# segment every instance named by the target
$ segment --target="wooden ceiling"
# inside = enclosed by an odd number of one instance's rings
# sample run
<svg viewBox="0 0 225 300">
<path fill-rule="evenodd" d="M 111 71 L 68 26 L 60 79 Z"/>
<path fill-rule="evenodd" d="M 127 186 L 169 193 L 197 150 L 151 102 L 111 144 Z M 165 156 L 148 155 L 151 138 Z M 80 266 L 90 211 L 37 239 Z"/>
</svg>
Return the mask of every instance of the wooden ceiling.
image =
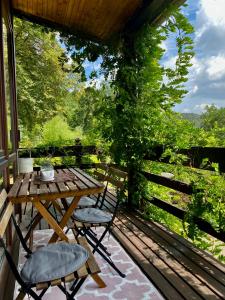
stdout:
<svg viewBox="0 0 225 300">
<path fill-rule="evenodd" d="M 139 14 L 146 15 L 146 12 L 155 13 L 156 19 L 165 7 L 165 3 L 169 4 L 180 0 L 12 0 L 12 6 L 14 14 L 20 17 L 24 17 L 34 22 L 59 29 L 61 28 L 67 30 L 72 33 L 80 33 L 87 37 L 102 41 L 110 39 L 112 36 L 121 32 L 127 27 L 127 24 L 132 23 L 135 18 L 141 19 Z"/>
</svg>

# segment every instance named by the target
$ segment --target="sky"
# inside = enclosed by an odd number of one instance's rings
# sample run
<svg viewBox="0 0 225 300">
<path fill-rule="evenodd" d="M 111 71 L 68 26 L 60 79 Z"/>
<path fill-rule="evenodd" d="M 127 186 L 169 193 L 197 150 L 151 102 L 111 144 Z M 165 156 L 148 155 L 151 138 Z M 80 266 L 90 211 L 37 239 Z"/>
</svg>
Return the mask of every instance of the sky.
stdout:
<svg viewBox="0 0 225 300">
<path fill-rule="evenodd" d="M 176 111 L 184 113 L 203 113 L 206 106 L 214 104 L 218 107 L 225 107 L 225 0 L 187 0 L 188 7 L 183 9 L 185 14 L 195 28 L 194 39 L 194 44 L 195 56 L 192 61 L 193 65 L 190 69 L 189 79 L 187 85 L 188 94 L 185 97 L 184 101 L 180 104 L 175 106 Z M 172 38 L 165 42 L 166 55 L 163 62 L 169 66 L 173 64 L 175 60 L 175 49 L 174 40 Z"/>
<path fill-rule="evenodd" d="M 188 92 L 182 103 L 175 106 L 173 110 L 183 113 L 194 113 L 201 114 L 205 109 L 207 105 L 211 105 L 213 104 L 218 107 L 225 107 L 225 0 L 187 0 L 186 3 L 188 6 L 181 9 L 195 28 L 195 32 L 193 36 L 194 44 L 195 56 L 192 61 L 193 66 L 189 69 L 189 79 L 186 85 Z M 176 58 L 176 49 L 174 35 L 162 44 L 166 51 L 161 63 L 167 66 L 174 66 Z M 101 58 L 93 64 L 87 61 L 84 63 L 87 78 L 92 70 L 100 71 Z M 99 75 L 95 82 L 98 88 L 104 80 L 103 75 Z M 94 83 L 88 80 L 87 85 L 93 84 Z"/>
</svg>

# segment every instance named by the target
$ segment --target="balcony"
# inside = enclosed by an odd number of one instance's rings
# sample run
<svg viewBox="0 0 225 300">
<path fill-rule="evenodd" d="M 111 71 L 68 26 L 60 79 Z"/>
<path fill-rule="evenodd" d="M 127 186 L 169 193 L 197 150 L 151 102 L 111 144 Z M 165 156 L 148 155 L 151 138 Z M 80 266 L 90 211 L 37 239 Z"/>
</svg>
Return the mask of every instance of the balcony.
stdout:
<svg viewBox="0 0 225 300">
<path fill-rule="evenodd" d="M 93 282 L 89 280 L 76 299 L 88 299 L 90 293 L 94 293 L 96 297 L 108 299 L 123 299 L 126 293 L 126 299 L 224 299 L 225 289 L 224 276 L 225 266 L 208 253 L 200 249 L 164 225 L 145 218 L 142 211 L 125 204 L 121 207 L 113 224 L 112 236 L 104 238 L 108 248 L 112 253 L 112 257 L 127 276 L 125 279 L 121 278 L 103 262 L 98 255 L 98 261 L 102 270 L 102 275 L 108 287 L 102 290 L 95 288 Z M 93 169 L 99 165 L 94 163 L 84 163 L 82 156 L 89 154 L 93 155 L 100 152 L 93 146 L 79 146 L 67 147 L 65 151 L 54 147 L 54 155 L 58 156 L 63 154 L 71 156 L 74 165 L 81 167 L 91 174 Z M 200 158 L 207 155 L 213 161 L 220 163 L 224 149 L 195 148 L 187 150 L 180 150 L 189 154 L 189 161 L 184 163 L 189 168 L 192 164 L 196 168 L 200 168 Z M 144 176 L 149 180 L 187 195 L 192 193 L 191 187 L 182 182 L 162 176 L 151 174 L 143 171 Z M 145 199 L 145 205 L 154 205 L 180 219 L 184 219 L 185 213 L 183 209 L 159 199 Z M 209 223 L 202 219 L 196 218 L 196 223 L 199 228 L 207 233 L 209 237 L 219 239 L 224 242 L 224 233 L 216 231 Z M 41 236 L 41 243 L 50 235 L 51 231 L 46 223 L 42 222 L 34 232 L 34 245 L 38 244 Z M 116 199 L 113 187 L 107 194 L 104 209 L 110 211 L 115 203 Z M 24 230 L 34 212 L 29 206 L 22 209 L 22 217 Z M 45 156 L 47 152 L 51 152 L 50 148 L 40 151 L 36 149 L 32 150 L 32 156 L 37 157 Z M 46 295 L 44 299 L 51 299 L 55 297 L 64 297 L 55 289 L 51 289 L 50 293 Z M 145 159 L 158 160 L 161 154 L 158 147 L 154 155 Z M 26 156 L 26 150 L 20 149 L 22 156 Z M 212 158 L 211 153 L 219 152 Z M 130 285 L 130 281 L 135 280 L 135 284 Z M 66 166 L 56 166 L 55 168 L 62 168 Z M 163 163 L 169 162 L 167 157 Z"/>
</svg>

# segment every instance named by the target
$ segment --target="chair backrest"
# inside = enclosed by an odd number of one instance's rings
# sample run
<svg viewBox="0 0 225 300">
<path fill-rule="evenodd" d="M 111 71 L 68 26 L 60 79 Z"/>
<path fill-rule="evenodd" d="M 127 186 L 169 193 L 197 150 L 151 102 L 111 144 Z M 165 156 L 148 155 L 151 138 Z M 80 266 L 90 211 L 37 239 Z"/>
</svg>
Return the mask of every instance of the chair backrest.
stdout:
<svg viewBox="0 0 225 300">
<path fill-rule="evenodd" d="M 108 169 L 109 169 L 108 165 L 104 163 L 99 163 L 101 164 L 97 164 L 95 169 L 94 172 L 94 176 L 95 176 L 97 180 L 102 181 L 107 181 L 105 180 L 107 173 L 108 175 Z"/>
<path fill-rule="evenodd" d="M 100 208 L 104 207 L 114 212 L 114 214 L 116 213 L 118 206 L 120 202 L 120 193 L 124 191 L 127 175 L 127 173 L 118 169 L 114 167 L 110 167 L 109 166 L 107 175 L 105 177 L 105 181 L 107 182 L 106 187 L 103 194 L 101 203 Z M 116 187 L 116 195 L 113 195 L 109 190 L 109 184 L 110 184 L 115 187 Z"/>
<path fill-rule="evenodd" d="M 24 249 L 27 253 L 28 256 L 32 253 L 30 249 L 27 246 L 24 239 L 23 238 L 22 233 L 15 219 L 13 214 L 14 210 L 14 205 L 10 202 L 8 201 L 7 196 L 7 192 L 3 189 L 0 194 L 0 245 L 4 250 L 5 255 L 7 259 L 11 269 L 12 270 L 17 281 L 22 285 L 24 284 L 23 280 L 21 278 L 13 259 L 6 246 L 4 240 L 4 236 L 6 232 L 7 228 L 10 223 L 12 218 L 12 220 L 17 234 Z"/>
<path fill-rule="evenodd" d="M 3 239 L 5 233 L 9 223 L 10 223 L 11 217 L 13 213 L 14 208 L 12 203 L 7 201 L 7 194 L 4 188 L 0 194 L 0 238 Z"/>
</svg>

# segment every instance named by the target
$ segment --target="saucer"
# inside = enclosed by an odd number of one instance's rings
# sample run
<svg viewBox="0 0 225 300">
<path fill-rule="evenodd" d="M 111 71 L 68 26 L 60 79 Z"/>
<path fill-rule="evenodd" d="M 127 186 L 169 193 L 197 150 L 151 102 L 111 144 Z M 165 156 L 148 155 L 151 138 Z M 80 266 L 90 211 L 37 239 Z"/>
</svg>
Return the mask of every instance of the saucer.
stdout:
<svg viewBox="0 0 225 300">
<path fill-rule="evenodd" d="M 40 178 L 40 180 L 45 182 L 50 181 L 52 181 L 56 178 L 53 177 L 49 177 L 51 178 L 46 178 L 44 179 Z"/>
</svg>

